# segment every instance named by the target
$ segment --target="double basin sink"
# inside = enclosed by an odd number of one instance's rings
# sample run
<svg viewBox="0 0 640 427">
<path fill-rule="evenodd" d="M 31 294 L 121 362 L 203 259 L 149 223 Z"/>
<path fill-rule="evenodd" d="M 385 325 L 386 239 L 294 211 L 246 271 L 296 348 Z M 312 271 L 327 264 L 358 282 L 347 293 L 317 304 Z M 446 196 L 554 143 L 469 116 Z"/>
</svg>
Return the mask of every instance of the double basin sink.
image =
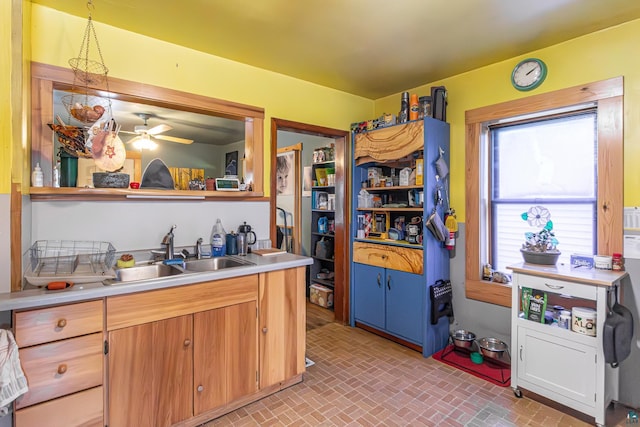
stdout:
<svg viewBox="0 0 640 427">
<path fill-rule="evenodd" d="M 138 265 L 128 268 L 121 268 L 115 269 L 116 278 L 104 280 L 103 285 L 114 285 L 153 279 L 158 279 L 183 274 L 208 272 L 231 268 L 250 266 L 255 264 L 249 261 L 226 257 L 215 257 L 213 258 L 186 260 L 183 264 L 168 265 L 161 263 L 157 263 Z"/>
</svg>

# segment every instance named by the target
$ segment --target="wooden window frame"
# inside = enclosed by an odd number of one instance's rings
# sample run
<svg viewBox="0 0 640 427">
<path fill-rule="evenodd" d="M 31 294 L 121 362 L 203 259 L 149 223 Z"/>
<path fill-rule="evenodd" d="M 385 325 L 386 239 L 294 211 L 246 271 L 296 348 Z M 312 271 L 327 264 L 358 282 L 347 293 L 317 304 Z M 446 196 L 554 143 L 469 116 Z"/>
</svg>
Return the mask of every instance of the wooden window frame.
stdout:
<svg viewBox="0 0 640 427">
<path fill-rule="evenodd" d="M 624 179 L 623 162 L 623 118 L 624 108 L 623 101 L 624 87 L 623 76 L 609 79 L 466 111 L 465 116 L 465 164 L 466 218 L 465 241 L 466 256 L 465 265 L 465 294 L 467 298 L 486 302 L 511 308 L 511 285 L 490 282 L 482 279 L 481 268 L 481 235 L 480 200 L 481 190 L 481 164 L 480 139 L 487 124 L 500 120 L 588 103 L 593 103 L 597 109 L 598 164 L 597 225 L 598 253 L 607 254 L 623 251 L 623 183 Z"/>
</svg>

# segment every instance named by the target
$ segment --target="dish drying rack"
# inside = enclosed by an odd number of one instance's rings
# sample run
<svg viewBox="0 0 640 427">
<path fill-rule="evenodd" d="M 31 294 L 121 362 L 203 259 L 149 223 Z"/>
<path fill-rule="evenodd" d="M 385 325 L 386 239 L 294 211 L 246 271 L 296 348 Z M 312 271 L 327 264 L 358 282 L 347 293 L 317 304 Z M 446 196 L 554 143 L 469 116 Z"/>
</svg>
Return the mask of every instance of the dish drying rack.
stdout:
<svg viewBox="0 0 640 427">
<path fill-rule="evenodd" d="M 114 276 L 113 269 L 116 259 L 116 252 L 114 247 L 110 242 L 92 241 L 50 240 L 41 240 L 35 242 L 26 253 L 30 259 L 24 264 L 29 266 L 25 276 L 26 281 L 35 286 L 43 286 L 54 280 L 66 280 L 78 283 L 97 281 Z"/>
</svg>

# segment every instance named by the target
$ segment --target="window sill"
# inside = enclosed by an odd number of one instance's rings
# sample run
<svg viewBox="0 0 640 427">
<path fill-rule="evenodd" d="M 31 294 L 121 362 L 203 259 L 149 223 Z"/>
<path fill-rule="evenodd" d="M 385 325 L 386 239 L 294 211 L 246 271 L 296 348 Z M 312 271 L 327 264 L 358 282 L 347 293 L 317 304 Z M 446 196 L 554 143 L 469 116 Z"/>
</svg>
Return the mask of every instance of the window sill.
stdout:
<svg viewBox="0 0 640 427">
<path fill-rule="evenodd" d="M 48 187 L 30 187 L 30 197 L 32 201 L 44 200 L 48 201 L 55 200 L 63 201 L 76 200 L 96 201 L 105 200 L 138 200 L 142 199 L 157 200 L 175 199 L 176 200 L 193 200 L 238 201 L 249 200 L 253 201 L 265 199 L 262 192 L 232 191 L 211 191 L 177 190 L 128 189 L 108 188 L 87 188 L 65 187 L 58 188 Z"/>
<path fill-rule="evenodd" d="M 511 284 L 504 284 L 481 280 L 467 280 L 465 284 L 465 294 L 468 299 L 471 299 L 511 308 L 512 288 Z"/>
</svg>

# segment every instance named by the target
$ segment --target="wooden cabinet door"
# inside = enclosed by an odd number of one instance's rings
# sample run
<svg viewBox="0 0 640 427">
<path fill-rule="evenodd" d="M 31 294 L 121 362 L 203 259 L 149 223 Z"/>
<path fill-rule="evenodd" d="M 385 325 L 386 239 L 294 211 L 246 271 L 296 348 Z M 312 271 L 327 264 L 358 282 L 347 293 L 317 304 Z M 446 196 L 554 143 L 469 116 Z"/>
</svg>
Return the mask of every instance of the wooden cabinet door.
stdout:
<svg viewBox="0 0 640 427">
<path fill-rule="evenodd" d="M 109 427 L 147 426 L 152 427 L 169 426 L 192 416 L 192 384 L 193 380 L 192 339 L 192 315 L 188 315 L 120 329 L 109 332 Z"/>
<path fill-rule="evenodd" d="M 259 274 L 259 324 L 260 346 L 260 387 L 264 388 L 286 380 L 303 373 L 305 368 L 306 312 L 305 267 L 288 269 Z"/>
<path fill-rule="evenodd" d="M 387 268 L 385 281 L 386 293 L 386 328 L 391 334 L 408 340 L 421 345 L 423 340 L 424 298 L 424 276 L 388 269 Z"/>
<path fill-rule="evenodd" d="M 385 291 L 386 281 L 385 268 L 357 263 L 353 263 L 354 279 L 354 292 L 353 299 L 355 320 L 380 329 L 385 329 Z"/>
<path fill-rule="evenodd" d="M 194 314 L 194 415 L 198 415 L 239 398 L 255 393 L 257 389 L 257 308 L 255 300 L 219 309 L 211 310 Z"/>
</svg>

